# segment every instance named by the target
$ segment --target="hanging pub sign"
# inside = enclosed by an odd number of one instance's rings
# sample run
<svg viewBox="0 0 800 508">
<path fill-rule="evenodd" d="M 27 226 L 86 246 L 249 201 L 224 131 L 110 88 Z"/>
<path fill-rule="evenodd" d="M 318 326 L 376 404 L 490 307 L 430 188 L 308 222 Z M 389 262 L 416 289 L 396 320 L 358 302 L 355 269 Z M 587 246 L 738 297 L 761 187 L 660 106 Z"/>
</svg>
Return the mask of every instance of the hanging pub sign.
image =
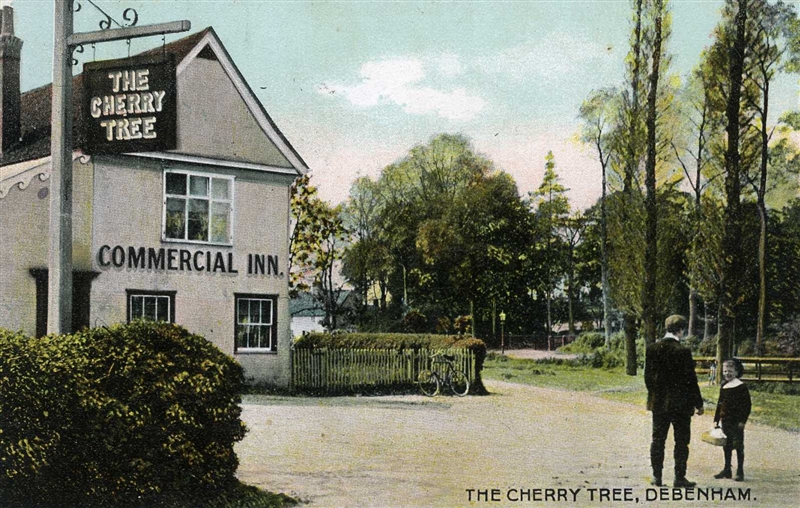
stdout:
<svg viewBox="0 0 800 508">
<path fill-rule="evenodd" d="M 174 55 L 163 55 L 139 57 L 88 63 L 84 64 L 84 95 L 83 114 L 85 129 L 85 151 L 90 154 L 109 154 L 158 151 L 176 148 L 177 109 L 176 86 L 176 71 Z"/>
</svg>

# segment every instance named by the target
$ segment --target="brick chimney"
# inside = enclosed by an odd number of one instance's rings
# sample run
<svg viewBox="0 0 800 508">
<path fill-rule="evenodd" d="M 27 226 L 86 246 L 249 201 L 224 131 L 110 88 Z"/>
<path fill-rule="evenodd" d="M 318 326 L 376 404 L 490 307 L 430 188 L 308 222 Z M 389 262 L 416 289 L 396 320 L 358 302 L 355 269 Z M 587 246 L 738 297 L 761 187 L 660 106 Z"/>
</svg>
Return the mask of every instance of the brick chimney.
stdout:
<svg viewBox="0 0 800 508">
<path fill-rule="evenodd" d="M 14 35 L 13 7 L 9 6 L 3 6 L 0 23 L 0 155 L 4 154 L 19 141 L 21 132 L 20 124 L 21 120 L 20 105 L 20 61 L 22 41 Z"/>
</svg>

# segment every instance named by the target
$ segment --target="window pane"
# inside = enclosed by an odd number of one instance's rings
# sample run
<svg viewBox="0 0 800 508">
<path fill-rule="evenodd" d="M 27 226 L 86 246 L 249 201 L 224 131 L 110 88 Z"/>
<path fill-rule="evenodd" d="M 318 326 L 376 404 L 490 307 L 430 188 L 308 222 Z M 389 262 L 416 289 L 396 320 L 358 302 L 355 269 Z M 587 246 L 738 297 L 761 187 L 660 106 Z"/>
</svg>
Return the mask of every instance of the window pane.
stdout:
<svg viewBox="0 0 800 508">
<path fill-rule="evenodd" d="M 236 342 L 237 348 L 246 348 L 246 327 L 242 326 L 237 326 L 237 333 Z"/>
<path fill-rule="evenodd" d="M 185 199 L 175 198 L 167 198 L 166 224 L 165 233 L 167 238 L 184 239 L 185 231 Z"/>
<path fill-rule="evenodd" d="M 250 324 L 257 324 L 261 323 L 260 308 L 257 301 L 250 301 Z"/>
<path fill-rule="evenodd" d="M 170 321 L 169 308 L 169 298 L 161 296 L 157 298 L 157 309 L 156 320 L 161 321 Z"/>
<path fill-rule="evenodd" d="M 254 332 L 255 330 L 257 338 L 256 341 L 257 347 L 265 347 L 264 338 L 264 327 L 262 326 L 256 326 Z"/>
<path fill-rule="evenodd" d="M 211 205 L 211 241 L 219 243 L 228 243 L 230 239 L 230 206 L 228 203 L 220 202 L 213 202 Z"/>
<path fill-rule="evenodd" d="M 217 199 L 222 199 L 226 200 L 230 199 L 230 195 L 229 191 L 230 181 L 226 179 L 222 179 L 214 178 L 212 181 L 212 198 Z"/>
<path fill-rule="evenodd" d="M 131 311 L 130 320 L 141 319 L 143 314 L 143 297 L 137 296 L 131 296 Z"/>
<path fill-rule="evenodd" d="M 270 300 L 261 300 L 261 306 L 262 320 L 261 322 L 268 325 L 272 324 L 272 305 Z"/>
<path fill-rule="evenodd" d="M 249 300 L 245 299 L 241 299 L 238 301 L 237 324 L 244 324 L 248 322 L 248 318 L 249 312 L 248 308 Z"/>
<path fill-rule="evenodd" d="M 144 299 L 144 319 L 151 321 L 154 321 L 156 318 L 156 297 L 146 296 Z"/>
<path fill-rule="evenodd" d="M 209 177 L 190 176 L 190 194 L 193 196 L 200 196 L 204 197 L 208 196 Z"/>
<path fill-rule="evenodd" d="M 208 241 L 208 200 L 190 199 L 188 205 L 188 239 L 193 240 Z"/>
<path fill-rule="evenodd" d="M 184 195 L 186 194 L 186 175 L 178 173 L 166 173 L 166 190 L 167 194 Z"/>
</svg>

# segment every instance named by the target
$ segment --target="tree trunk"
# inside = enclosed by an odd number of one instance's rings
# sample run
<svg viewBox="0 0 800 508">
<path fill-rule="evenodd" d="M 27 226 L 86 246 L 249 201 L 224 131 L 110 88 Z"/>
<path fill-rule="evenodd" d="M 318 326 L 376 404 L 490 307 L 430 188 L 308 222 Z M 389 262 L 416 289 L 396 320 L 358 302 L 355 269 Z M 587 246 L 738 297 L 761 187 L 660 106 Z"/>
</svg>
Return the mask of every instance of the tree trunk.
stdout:
<svg viewBox="0 0 800 508">
<path fill-rule="evenodd" d="M 740 127 L 740 102 L 742 90 L 746 49 L 747 0 L 737 0 L 738 10 L 734 18 L 735 32 L 734 42 L 729 49 L 729 73 L 728 77 L 729 93 L 726 106 L 727 134 L 727 145 L 725 155 L 725 177 L 726 205 L 722 245 L 723 255 L 722 277 L 720 287 L 720 311 L 718 315 L 719 327 L 717 355 L 718 365 L 722 365 L 723 355 L 730 352 L 733 339 L 731 332 L 733 324 L 734 306 L 740 291 L 737 281 L 741 267 L 739 228 L 741 211 L 741 159 L 739 151 Z M 721 381 L 721 367 L 717 372 L 717 383 Z"/>
<path fill-rule="evenodd" d="M 767 220 L 767 210 L 765 202 L 765 196 L 767 185 L 769 150 L 769 137 L 767 126 L 767 122 L 769 107 L 769 81 L 766 77 L 763 90 L 762 122 L 760 134 L 761 141 L 760 181 L 757 190 L 757 202 L 759 214 L 760 229 L 758 259 L 759 269 L 759 289 L 758 318 L 755 345 L 755 351 L 757 355 L 761 355 L 763 337 L 766 324 L 766 303 L 767 291 L 766 268 Z"/>
<path fill-rule="evenodd" d="M 704 302 L 704 333 L 703 340 L 706 341 L 710 339 L 711 335 L 711 328 L 713 320 L 712 315 L 710 309 L 711 308 L 708 302 Z"/>
<path fill-rule="evenodd" d="M 601 221 L 601 273 L 602 289 L 603 311 L 603 323 L 606 347 L 610 346 L 611 334 L 610 299 L 610 287 L 608 274 L 607 229 L 606 192 L 607 183 L 605 166 L 603 166 L 602 171 Z"/>
<path fill-rule="evenodd" d="M 689 293 L 689 309 L 688 332 L 688 336 L 696 336 L 697 306 L 697 299 L 698 297 L 697 290 L 693 288 L 690 288 Z"/>
<path fill-rule="evenodd" d="M 569 335 L 575 335 L 575 330 L 573 308 L 573 293 L 572 289 L 573 277 L 572 270 L 570 267 L 570 272 L 568 275 L 568 284 L 567 295 L 568 301 Z"/>
<path fill-rule="evenodd" d="M 624 326 L 626 353 L 626 374 L 633 376 L 637 374 L 637 358 L 636 343 L 637 329 L 635 316 L 629 312 L 625 312 L 624 317 Z"/>
<path fill-rule="evenodd" d="M 662 0 L 656 0 L 655 36 L 652 53 L 652 65 L 647 102 L 646 134 L 647 138 L 647 154 L 645 170 L 645 185 L 646 189 L 645 206 L 646 218 L 645 241 L 644 278 L 642 301 L 642 310 L 643 332 L 646 345 L 655 342 L 656 338 L 657 304 L 656 282 L 657 266 L 657 214 L 656 191 L 656 131 L 658 86 L 661 58 L 662 32 Z"/>
<path fill-rule="evenodd" d="M 755 349 L 756 355 L 760 356 L 762 348 L 764 331 L 766 324 L 766 261 L 767 223 L 767 212 L 765 204 L 760 199 L 759 206 L 760 230 L 758 255 L 759 271 L 759 289 L 758 318 L 755 345 Z"/>
</svg>

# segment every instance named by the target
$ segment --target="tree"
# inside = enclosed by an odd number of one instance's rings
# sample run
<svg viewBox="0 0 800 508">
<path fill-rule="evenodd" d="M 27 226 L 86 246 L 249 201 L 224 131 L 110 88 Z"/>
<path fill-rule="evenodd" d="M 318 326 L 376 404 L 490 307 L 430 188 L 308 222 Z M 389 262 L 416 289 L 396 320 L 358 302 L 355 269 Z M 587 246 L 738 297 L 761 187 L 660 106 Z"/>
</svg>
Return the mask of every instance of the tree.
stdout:
<svg viewBox="0 0 800 508">
<path fill-rule="evenodd" d="M 644 0 L 634 0 L 630 49 L 626 62 L 626 84 L 621 93 L 620 116 L 610 136 L 612 151 L 611 168 L 621 181 L 621 190 L 609 201 L 609 267 L 612 298 L 622 313 L 626 352 L 626 374 L 635 375 L 637 368 L 636 346 L 637 318 L 641 313 L 644 242 L 644 227 L 641 190 L 638 183 L 640 170 L 645 151 L 644 124 L 642 114 L 641 96 L 644 90 L 642 77 L 646 71 L 642 48 L 646 38 L 644 32 Z"/>
<path fill-rule="evenodd" d="M 733 343 L 732 328 L 734 316 L 734 307 L 737 301 L 737 280 L 741 266 L 742 255 L 739 246 L 741 215 L 741 194 L 742 172 L 740 146 L 740 118 L 742 91 L 747 51 L 747 29 L 748 12 L 751 0 L 728 0 L 723 14 L 724 18 L 719 35 L 728 56 L 727 95 L 725 114 L 726 122 L 727 145 L 724 158 L 725 166 L 725 194 L 726 200 L 721 247 L 723 254 L 722 277 L 720 283 L 719 329 L 716 360 L 718 365 L 731 356 Z M 721 375 L 719 371 L 716 378 L 719 382 Z"/>
<path fill-rule="evenodd" d="M 574 302 L 576 298 L 575 290 L 576 286 L 576 271 L 578 260 L 578 248 L 582 242 L 584 233 L 587 225 L 587 219 L 580 211 L 576 211 L 564 220 L 560 228 L 560 234 L 566 255 L 566 284 L 565 291 L 567 296 L 568 304 L 569 334 L 575 335 Z"/>
<path fill-rule="evenodd" d="M 645 168 L 645 186 L 646 190 L 645 203 L 646 222 L 645 239 L 644 279 L 642 301 L 642 313 L 645 343 L 654 343 L 656 338 L 657 304 L 657 283 L 656 279 L 658 262 L 657 237 L 657 221 L 658 213 L 656 199 L 656 167 L 658 155 L 656 143 L 657 139 L 656 125 L 659 114 L 658 107 L 659 81 L 668 64 L 664 51 L 665 42 L 668 38 L 670 22 L 665 0 L 655 0 L 652 7 L 653 25 L 651 31 L 652 42 L 651 65 L 646 110 L 647 153 Z"/>
<path fill-rule="evenodd" d="M 692 191 L 692 213 L 690 214 L 694 240 L 687 254 L 691 259 L 699 255 L 697 241 L 704 219 L 702 201 L 707 189 L 723 172 L 714 163 L 712 150 L 715 144 L 719 145 L 719 134 L 723 129 L 722 117 L 713 98 L 712 73 L 706 57 L 706 50 L 701 57 L 702 64 L 694 69 L 682 91 L 678 105 L 681 109 L 680 115 L 685 123 L 679 131 L 682 135 L 678 136 L 671 144 L 676 158 Z M 688 274 L 690 283 L 689 290 L 689 335 L 696 335 L 697 323 L 697 306 L 700 295 L 694 281 L 703 274 L 692 272 Z M 706 331 L 705 336 L 708 336 L 708 327 L 710 323 L 710 314 L 705 311 Z M 699 269 L 698 265 L 690 263 L 690 270 Z M 706 299 L 706 311 L 710 308 Z M 716 290 L 709 292 L 716 294 Z"/>
<path fill-rule="evenodd" d="M 340 306 L 340 296 L 343 290 L 343 285 L 335 280 L 335 266 L 337 261 L 341 259 L 343 246 L 347 233 L 340 216 L 341 206 L 333 207 L 317 196 L 317 189 L 310 184 L 310 175 L 305 175 L 295 181 L 291 190 L 291 209 L 294 223 L 290 241 L 290 284 L 292 292 L 313 289 L 325 312 L 325 323 L 332 329 L 337 328 L 338 318 L 342 310 Z"/>
<path fill-rule="evenodd" d="M 785 53 L 792 47 L 786 42 L 795 37 L 796 17 L 793 6 L 779 2 L 770 4 L 763 0 L 753 0 L 753 9 L 754 39 L 751 43 L 751 51 L 752 59 L 746 71 L 746 78 L 753 82 L 760 92 L 760 102 L 750 101 L 749 105 L 756 113 L 757 121 L 749 126 L 758 132 L 760 157 L 757 175 L 745 172 L 749 184 L 755 194 L 758 207 L 760 228 L 758 255 L 759 275 L 759 290 L 758 321 L 755 345 L 756 353 L 760 352 L 766 325 L 767 269 L 767 215 L 766 194 L 768 190 L 768 175 L 770 155 L 769 145 L 775 128 L 768 125 L 769 115 L 770 86 L 775 76 L 781 69 Z M 798 56 L 792 55 L 795 61 Z"/>
<path fill-rule="evenodd" d="M 610 128 L 616 121 L 615 114 L 618 104 L 618 93 L 614 90 L 604 89 L 593 93 L 581 106 L 579 115 L 583 122 L 580 138 L 582 142 L 592 144 L 596 151 L 601 170 L 600 227 L 601 265 L 601 276 L 603 311 L 603 323 L 606 347 L 610 345 L 611 329 L 610 289 L 608 261 L 608 216 L 606 199 L 607 195 L 607 175 L 611 153 L 609 135 Z"/>
<path fill-rule="evenodd" d="M 391 265 L 387 242 L 380 221 L 383 205 L 377 182 L 367 177 L 361 177 L 352 183 L 349 197 L 343 210 L 343 219 L 345 226 L 353 235 L 353 243 L 344 250 L 342 273 L 361 295 L 361 302 L 365 307 L 369 300 L 368 292 L 376 286 L 379 293 L 377 298 L 380 310 L 386 310 L 387 298 L 387 280 Z"/>
<path fill-rule="evenodd" d="M 545 294 L 547 305 L 547 330 L 548 334 L 552 333 L 552 307 L 553 293 L 564 272 L 563 257 L 560 253 L 562 246 L 558 232 L 564 225 L 570 213 L 570 206 L 566 193 L 567 189 L 559 182 L 559 178 L 555 170 L 555 162 L 553 154 L 550 150 L 545 158 L 545 171 L 542 182 L 536 191 L 531 193 L 532 204 L 535 208 L 536 226 L 541 243 L 537 245 L 536 249 L 544 252 L 545 274 L 539 286 L 539 290 Z"/>
</svg>

